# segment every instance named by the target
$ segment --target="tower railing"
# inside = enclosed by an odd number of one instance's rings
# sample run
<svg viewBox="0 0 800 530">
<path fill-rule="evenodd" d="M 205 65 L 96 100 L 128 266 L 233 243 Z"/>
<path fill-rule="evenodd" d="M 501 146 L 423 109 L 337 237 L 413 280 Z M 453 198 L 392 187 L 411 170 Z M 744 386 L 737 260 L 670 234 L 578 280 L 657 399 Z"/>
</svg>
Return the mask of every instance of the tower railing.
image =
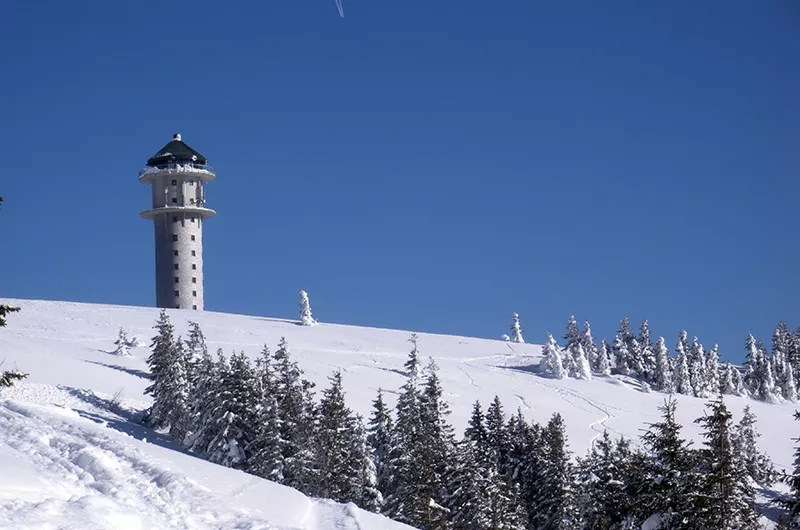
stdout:
<svg viewBox="0 0 800 530">
<path fill-rule="evenodd" d="M 189 162 L 183 163 L 175 163 L 159 164 L 155 166 L 148 166 L 140 170 L 138 176 L 141 177 L 146 175 L 165 172 L 168 173 L 202 173 L 211 175 L 215 175 L 215 171 L 213 167 L 209 165 L 200 164 Z"/>
</svg>

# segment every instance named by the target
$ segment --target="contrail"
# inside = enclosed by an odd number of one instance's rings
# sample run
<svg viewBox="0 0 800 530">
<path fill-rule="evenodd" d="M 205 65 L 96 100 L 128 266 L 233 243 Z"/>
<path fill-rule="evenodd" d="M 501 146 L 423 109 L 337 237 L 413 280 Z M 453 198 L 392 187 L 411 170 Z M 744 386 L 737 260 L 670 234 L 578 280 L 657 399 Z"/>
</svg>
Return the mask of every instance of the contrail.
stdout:
<svg viewBox="0 0 800 530">
<path fill-rule="evenodd" d="M 334 0 L 336 1 L 336 5 L 341 18 L 344 18 L 342 0 Z"/>
</svg>

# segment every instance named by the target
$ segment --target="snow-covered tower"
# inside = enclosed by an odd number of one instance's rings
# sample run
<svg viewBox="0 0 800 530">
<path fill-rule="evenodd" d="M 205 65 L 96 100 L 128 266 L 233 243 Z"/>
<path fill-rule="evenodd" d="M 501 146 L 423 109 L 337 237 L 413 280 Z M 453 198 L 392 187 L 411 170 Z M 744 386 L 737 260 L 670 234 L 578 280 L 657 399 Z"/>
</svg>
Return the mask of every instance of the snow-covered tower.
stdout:
<svg viewBox="0 0 800 530">
<path fill-rule="evenodd" d="M 154 222 L 155 237 L 156 287 L 156 306 L 162 308 L 178 308 L 203 310 L 203 270 L 202 225 L 204 220 L 216 215 L 215 211 L 204 207 L 205 203 L 204 185 L 216 178 L 214 169 L 208 165 L 206 158 L 183 142 L 180 134 L 175 134 L 172 140 L 147 161 L 146 167 L 139 172 L 139 181 L 152 186 L 152 209 L 142 212 L 141 217 Z"/>
</svg>

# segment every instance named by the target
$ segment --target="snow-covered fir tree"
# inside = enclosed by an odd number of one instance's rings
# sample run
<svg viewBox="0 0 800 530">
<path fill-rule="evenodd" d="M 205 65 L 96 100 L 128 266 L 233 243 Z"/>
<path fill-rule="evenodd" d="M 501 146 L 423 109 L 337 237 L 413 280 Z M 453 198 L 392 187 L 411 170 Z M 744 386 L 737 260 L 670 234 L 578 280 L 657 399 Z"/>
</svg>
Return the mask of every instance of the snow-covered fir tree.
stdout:
<svg viewBox="0 0 800 530">
<path fill-rule="evenodd" d="M 654 348 L 654 355 L 655 363 L 653 373 L 652 381 L 655 389 L 667 393 L 672 393 L 674 390 L 672 369 L 670 356 L 663 337 L 660 336 Z"/>
<path fill-rule="evenodd" d="M 641 362 L 643 371 L 642 375 L 646 381 L 653 382 L 655 377 L 656 361 L 654 346 L 652 342 L 650 329 L 648 320 L 644 320 L 641 324 L 638 340 L 641 350 Z"/>
<path fill-rule="evenodd" d="M 131 343 L 126 331 L 120 326 L 118 334 L 118 338 L 114 342 L 115 347 L 114 354 L 120 356 L 130 356 L 130 351 Z"/>
<path fill-rule="evenodd" d="M 741 420 L 732 429 L 731 437 L 734 456 L 737 462 L 744 466 L 748 476 L 758 483 L 767 486 L 774 482 L 776 475 L 774 467 L 768 456 L 759 447 L 757 442 L 760 435 L 755 426 L 757 419 L 748 406 L 745 406 Z"/>
<path fill-rule="evenodd" d="M 671 529 L 684 528 L 692 512 L 693 492 L 698 483 L 697 475 L 694 471 L 694 461 L 690 446 L 681 436 L 681 426 L 675 419 L 676 401 L 670 397 L 659 409 L 662 414 L 662 421 L 651 423 L 641 437 L 643 445 L 647 451 L 647 459 L 639 469 L 640 477 L 636 480 L 639 484 L 639 493 L 636 500 L 639 517 L 643 520 L 657 517 L 662 523 L 656 528 Z"/>
<path fill-rule="evenodd" d="M 611 365 L 610 354 L 608 344 L 604 338 L 601 343 L 600 351 L 598 351 L 596 364 L 594 369 L 597 374 L 606 376 L 611 375 Z"/>
<path fill-rule="evenodd" d="M 579 523 L 575 495 L 575 484 L 574 469 L 572 465 L 568 448 L 563 419 L 557 412 L 552 417 L 542 432 L 542 448 L 543 452 L 541 476 L 542 480 L 539 484 L 539 489 L 531 515 L 535 527 L 556 530 L 578 529 Z"/>
<path fill-rule="evenodd" d="M 257 410 L 258 419 L 254 439 L 248 448 L 248 472 L 275 482 L 283 483 L 283 462 L 280 417 L 275 376 L 270 349 L 265 345 L 262 350 L 261 355 L 256 361 L 255 374 L 257 387 L 256 391 L 260 404 Z"/>
<path fill-rule="evenodd" d="M 698 462 L 701 467 L 702 478 L 692 511 L 692 516 L 698 528 L 710 528 L 722 530 L 744 530 L 757 529 L 759 525 L 754 499 L 755 493 L 747 477 L 746 468 L 737 461 L 732 442 L 732 416 L 721 397 L 708 404 L 708 412 L 694 422 L 702 425 L 705 445 L 699 452 Z"/>
<path fill-rule="evenodd" d="M 556 342 L 551 333 L 547 332 L 547 339 L 542 352 L 544 359 L 543 358 L 544 368 L 544 373 L 549 375 L 557 379 L 562 379 L 568 376 L 564 367 L 560 350 Z"/>
<path fill-rule="evenodd" d="M 787 519 L 787 527 L 793 530 L 800 529 L 800 437 L 794 439 L 796 443 L 794 454 L 793 468 L 791 474 L 786 478 L 790 489 L 789 495 L 782 501 L 787 511 L 785 519 Z M 794 416 L 795 420 L 800 420 L 800 412 L 795 411 Z"/>
<path fill-rule="evenodd" d="M 310 326 L 316 324 L 316 320 L 313 318 L 309 298 L 307 292 L 301 289 L 300 294 L 300 311 L 299 313 L 302 325 L 306 326 Z"/>
<path fill-rule="evenodd" d="M 204 458 L 208 457 L 207 450 L 212 439 L 215 435 L 211 417 L 217 395 L 220 389 L 221 379 L 220 365 L 214 361 L 206 348 L 201 354 L 193 369 L 195 381 L 191 388 L 189 396 L 191 423 L 191 431 L 183 442 L 192 453 Z M 219 361 L 224 363 L 224 357 L 221 349 L 217 351 Z"/>
<path fill-rule="evenodd" d="M 370 445 L 376 476 L 376 486 L 382 495 L 380 502 L 382 507 L 385 498 L 391 491 L 394 472 L 391 459 L 393 451 L 393 434 L 394 428 L 391 413 L 383 398 L 383 392 L 379 388 L 377 397 L 373 403 L 373 407 L 368 426 L 368 441 Z"/>
<path fill-rule="evenodd" d="M 282 450 L 284 484 L 304 491 L 309 485 L 309 472 L 312 468 L 313 462 L 312 446 L 317 420 L 317 409 L 313 399 L 313 384 L 302 377 L 303 372 L 291 358 L 287 341 L 282 337 L 273 356 L 273 364 L 275 375 L 275 396 L 278 403 L 280 432 Z"/>
<path fill-rule="evenodd" d="M 580 379 L 591 379 L 591 369 L 583 346 L 584 342 L 584 338 L 579 331 L 577 322 L 574 316 L 571 316 L 568 322 L 565 336 L 566 344 L 564 353 L 564 357 L 569 357 L 571 361 L 568 365 L 568 375 Z"/>
<path fill-rule="evenodd" d="M 173 327 L 165 310 L 163 309 L 155 326 L 158 333 L 152 338 L 151 353 L 147 361 L 150 371 L 152 383 L 145 389 L 145 393 L 153 396 L 153 404 L 144 416 L 151 427 L 158 429 L 169 429 L 176 438 L 182 440 L 190 428 L 191 418 L 189 399 L 189 383 L 187 379 L 187 361 L 181 341 L 175 339 Z"/>
<path fill-rule="evenodd" d="M 693 337 L 687 361 L 690 375 L 690 383 L 695 396 L 702 397 L 707 397 L 714 394 L 709 389 L 707 372 L 706 367 L 706 356 L 703 346 L 698 341 L 697 337 Z"/>
<path fill-rule="evenodd" d="M 721 390 L 720 377 L 719 354 L 718 344 L 714 344 L 712 348 L 708 352 L 706 356 L 706 368 L 705 372 L 706 382 L 706 391 L 713 395 L 719 394 Z"/>
<path fill-rule="evenodd" d="M 592 333 L 589 321 L 584 321 L 582 333 L 582 342 L 583 348 L 591 368 L 595 371 L 598 364 L 598 349 Z"/>
<path fill-rule="evenodd" d="M 622 375 L 630 375 L 632 371 L 631 364 L 632 364 L 627 342 L 619 335 L 617 335 L 612 345 L 612 354 L 614 361 L 616 372 Z"/>
<path fill-rule="evenodd" d="M 674 391 L 681 394 L 690 395 L 694 395 L 694 390 L 691 383 L 688 358 L 685 348 L 686 340 L 685 342 L 686 332 L 682 331 L 678 342 L 676 348 L 677 355 L 673 372 L 673 387 Z"/>
<path fill-rule="evenodd" d="M 512 316 L 511 337 L 511 341 L 517 343 L 523 343 L 525 342 L 522 335 L 522 328 L 520 323 L 519 314 L 515 312 Z"/>
<path fill-rule="evenodd" d="M 581 521 L 584 528 L 597 529 L 623 528 L 630 521 L 634 503 L 629 482 L 634 473 L 632 466 L 633 458 L 628 442 L 622 439 L 614 442 L 606 431 L 599 437 L 586 457 L 578 459 L 577 468 L 577 479 L 579 491 L 577 504 L 580 510 Z"/>
<path fill-rule="evenodd" d="M 256 375 L 250 362 L 243 352 L 233 352 L 228 363 L 222 358 L 218 364 L 220 377 L 218 392 L 214 398 L 209 420 L 213 435 L 205 452 L 209 460 L 227 467 L 247 468 L 250 447 L 257 437 L 259 417 L 258 412 L 260 404 Z"/>
<path fill-rule="evenodd" d="M 747 392 L 742 381 L 741 375 L 738 369 L 730 363 L 726 363 L 722 369 L 720 380 L 720 390 L 722 394 L 741 396 L 746 396 Z"/>
</svg>

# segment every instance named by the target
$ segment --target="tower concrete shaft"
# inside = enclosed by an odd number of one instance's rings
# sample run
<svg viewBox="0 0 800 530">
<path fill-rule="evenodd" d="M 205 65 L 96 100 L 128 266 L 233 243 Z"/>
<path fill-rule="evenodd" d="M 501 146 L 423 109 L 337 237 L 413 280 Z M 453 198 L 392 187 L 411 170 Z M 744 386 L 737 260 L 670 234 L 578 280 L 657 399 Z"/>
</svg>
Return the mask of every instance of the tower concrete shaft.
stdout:
<svg viewBox="0 0 800 530">
<path fill-rule="evenodd" d="M 215 172 L 204 157 L 182 142 L 180 134 L 176 134 L 170 142 L 148 161 L 147 166 L 139 172 L 139 181 L 152 186 L 152 208 L 141 213 L 141 218 L 154 221 L 156 280 L 156 306 L 162 308 L 175 308 L 203 310 L 204 305 L 202 226 L 205 220 L 216 215 L 215 211 L 205 207 L 204 185 L 216 178 Z"/>
</svg>

